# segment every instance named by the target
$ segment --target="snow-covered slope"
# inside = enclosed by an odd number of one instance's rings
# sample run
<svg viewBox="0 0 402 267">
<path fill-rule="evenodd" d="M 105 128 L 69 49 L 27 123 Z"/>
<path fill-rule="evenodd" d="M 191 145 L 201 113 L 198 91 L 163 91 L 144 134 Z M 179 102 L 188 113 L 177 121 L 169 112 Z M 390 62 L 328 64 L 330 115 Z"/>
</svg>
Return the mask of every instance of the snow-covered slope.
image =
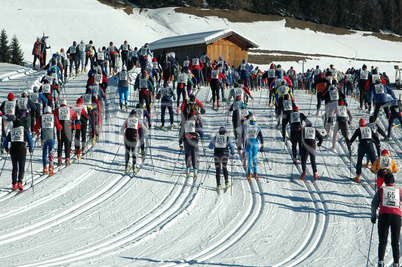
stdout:
<svg viewBox="0 0 402 267">
<path fill-rule="evenodd" d="M 139 173 L 132 179 L 124 175 L 124 148 L 119 130 L 128 113 L 118 111 L 115 79 L 109 81 L 108 96 L 110 104 L 106 110 L 99 142 L 89 150 L 86 158 L 58 171 L 56 175 L 48 178 L 40 176 L 41 164 L 40 142 L 36 143 L 32 160 L 33 164 L 25 173 L 26 191 L 21 194 L 9 193 L 11 185 L 11 165 L 9 159 L 0 161 L 0 167 L 4 167 L 0 182 L 0 266 L 7 266 L 286 266 L 366 266 L 377 266 L 377 230 L 370 222 L 370 203 L 374 194 L 375 176 L 367 169 L 363 170 L 363 185 L 352 182 L 347 178 L 355 174 L 356 151 L 352 159 L 352 169 L 345 157 L 346 149 L 342 137 L 335 153 L 322 148 L 318 150 L 318 173 L 321 179 L 313 183 L 311 166 L 304 181 L 299 180 L 300 171 L 291 164 L 290 142 L 283 143 L 280 132 L 275 129 L 273 109 L 267 107 L 267 90 L 251 92 L 256 99 L 248 106 L 257 116 L 257 121 L 262 128 L 265 142 L 265 153 L 258 153 L 260 180 L 249 185 L 239 164 L 238 156 L 234 156 L 228 164 L 233 186 L 229 192 L 217 196 L 212 152 L 206 146 L 222 124 L 232 133 L 225 104 L 219 111 L 213 111 L 209 99 L 211 95 L 209 88 L 202 87 L 197 96 L 206 106 L 207 113 L 203 115 L 205 137 L 200 146 L 200 165 L 198 180 L 185 179 L 184 155 L 179 153 L 178 130 L 163 131 L 153 127 L 160 125 L 159 102 L 154 103 L 153 119 L 146 157 Z M 172 9 L 150 10 L 128 16 L 122 10 L 114 10 L 93 0 L 77 1 L 22 1 L 10 2 L 0 10 L 0 24 L 11 34 L 16 33 L 28 55 L 36 36 L 45 31 L 53 50 L 69 45 L 74 40 L 93 40 L 96 46 L 105 45 L 111 40 L 117 43 L 127 40 L 136 46 L 171 35 L 229 27 L 253 40 L 264 49 L 285 50 L 350 57 L 354 48 L 359 56 L 381 60 L 393 60 L 392 53 L 401 60 L 400 45 L 360 35 L 335 37 L 309 31 L 287 30 L 279 22 L 243 23 L 234 24 L 215 18 L 206 19 L 175 13 Z M 0 64 L 0 99 L 4 100 L 10 90 L 17 95 L 23 89 L 30 88 L 43 73 L 33 72 L 26 68 Z M 311 115 L 315 107 L 315 96 L 295 91 L 295 102 L 319 130 L 323 130 L 321 118 Z M 66 86 L 66 96 L 70 105 L 83 93 L 86 80 L 85 74 L 69 81 Z M 382 143 L 401 167 L 401 128 L 393 129 L 394 144 Z M 322 58 L 311 62 L 311 68 L 319 63 L 325 67 L 332 63 L 342 71 L 350 62 L 341 58 Z M 352 125 L 356 129 L 359 117 L 367 118 L 368 114 L 358 113 L 356 100 L 348 98 L 354 119 Z M 130 92 L 130 108 L 137 102 L 138 95 Z M 386 264 L 392 263 L 391 252 L 388 244 Z M 330 143 L 326 140 L 322 147 L 329 147 Z"/>
</svg>

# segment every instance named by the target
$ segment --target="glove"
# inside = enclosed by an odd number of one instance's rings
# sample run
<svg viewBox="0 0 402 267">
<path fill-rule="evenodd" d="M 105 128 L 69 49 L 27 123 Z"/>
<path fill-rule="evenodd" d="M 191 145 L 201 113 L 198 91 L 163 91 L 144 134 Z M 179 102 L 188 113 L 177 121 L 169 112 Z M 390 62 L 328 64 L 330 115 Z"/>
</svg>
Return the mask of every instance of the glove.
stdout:
<svg viewBox="0 0 402 267">
<path fill-rule="evenodd" d="M 174 97 L 173 100 L 176 101 L 176 97 Z"/>
<path fill-rule="evenodd" d="M 232 157 L 235 153 L 231 153 Z"/>
<path fill-rule="evenodd" d="M 33 149 L 29 149 L 29 153 L 32 154 L 33 153 Z"/>
<path fill-rule="evenodd" d="M 180 150 L 183 150 L 184 149 L 183 144 L 179 144 L 180 148 Z"/>
<path fill-rule="evenodd" d="M 319 142 L 317 145 L 319 148 L 322 144 L 322 142 Z"/>
<path fill-rule="evenodd" d="M 379 149 L 381 146 L 381 144 L 379 143 L 376 145 Z"/>
<path fill-rule="evenodd" d="M 253 98 L 250 94 L 250 98 L 253 100 L 254 100 L 254 96 Z"/>
<path fill-rule="evenodd" d="M 260 152 L 264 152 L 264 148 L 263 146 L 260 148 Z"/>
<path fill-rule="evenodd" d="M 374 225 L 376 222 L 376 217 L 371 217 L 371 221 Z"/>
<path fill-rule="evenodd" d="M 239 150 L 243 150 L 242 149 L 239 145 L 237 149 Z"/>
</svg>

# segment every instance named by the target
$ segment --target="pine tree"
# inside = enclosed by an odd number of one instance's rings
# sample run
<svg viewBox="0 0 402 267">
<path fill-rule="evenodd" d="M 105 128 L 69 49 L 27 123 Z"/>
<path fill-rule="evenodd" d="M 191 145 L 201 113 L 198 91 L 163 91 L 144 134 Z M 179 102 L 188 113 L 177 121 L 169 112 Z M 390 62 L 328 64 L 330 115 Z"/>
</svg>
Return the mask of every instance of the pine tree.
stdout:
<svg viewBox="0 0 402 267">
<path fill-rule="evenodd" d="M 11 48 L 11 61 L 10 63 L 14 64 L 21 65 L 24 59 L 23 57 L 23 53 L 22 51 L 17 37 L 14 35 L 11 41 L 10 50 Z"/>
<path fill-rule="evenodd" d="M 6 63 L 10 62 L 11 55 L 10 52 L 10 48 L 8 44 L 8 37 L 6 32 L 5 29 L 2 29 L 0 36 L 0 62 L 4 62 Z"/>
</svg>

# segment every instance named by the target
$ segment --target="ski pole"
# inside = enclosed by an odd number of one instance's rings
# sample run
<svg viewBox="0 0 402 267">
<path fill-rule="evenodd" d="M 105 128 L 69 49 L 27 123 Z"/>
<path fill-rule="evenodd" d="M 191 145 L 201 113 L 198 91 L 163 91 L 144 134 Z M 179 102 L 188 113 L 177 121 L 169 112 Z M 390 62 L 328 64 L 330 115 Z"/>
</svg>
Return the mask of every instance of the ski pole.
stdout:
<svg viewBox="0 0 402 267">
<path fill-rule="evenodd" d="M 152 168 L 155 175 L 155 171 L 154 166 L 155 166 L 153 160 L 151 147 L 150 143 L 151 143 L 149 140 L 150 136 L 149 138 L 150 135 L 148 135 L 147 143 L 150 153 L 151 162 L 153 166 L 153 168 Z"/>
<path fill-rule="evenodd" d="M 264 152 L 260 153 L 262 154 L 262 158 L 263 160 L 262 164 L 263 164 L 266 175 L 268 176 L 267 170 L 264 161 L 265 163 Z M 267 183 L 269 183 L 268 179 L 266 178 Z"/>
<path fill-rule="evenodd" d="M 32 160 L 32 154 L 31 152 L 30 158 L 31 172 L 31 183 L 32 185 L 31 186 L 33 190 L 33 195 L 34 193 L 34 184 L 33 175 Z"/>
<path fill-rule="evenodd" d="M 184 149 L 180 149 L 179 152 L 177 159 L 175 162 L 175 163 L 171 176 L 172 178 L 176 167 L 176 166 L 181 154 L 181 151 Z"/>
<path fill-rule="evenodd" d="M 372 227 L 370 238 L 368 253 L 366 266 L 370 266 L 368 265 L 369 263 L 369 258 L 371 247 L 373 232 L 374 227 L 374 223 L 373 222 Z"/>
<path fill-rule="evenodd" d="M 322 156 L 324 163 L 324 165 L 326 168 L 328 176 L 330 175 L 329 174 L 328 167 L 325 161 L 325 156 Z M 322 155 L 322 153 L 321 146 L 320 148 L 319 146 L 319 150 Z M 332 179 L 333 178 L 329 177 L 330 179 L 331 181 Z"/>
<path fill-rule="evenodd" d="M 233 179 L 233 157 L 231 157 L 231 169 L 230 182 L 231 196 L 232 196 Z"/>
<path fill-rule="evenodd" d="M 201 184 L 200 182 L 200 185 L 204 185 L 203 184 L 205 180 L 208 175 L 209 171 L 212 161 L 214 158 L 213 156 L 211 160 L 209 163 L 206 174 L 204 175 L 204 179 L 203 177 Z"/>
<path fill-rule="evenodd" d="M 4 161 L 3 166 L 0 173 L 0 178 L 1 176 L 1 175 L 5 166 L 5 164 L 7 160 L 7 154 L 4 158 Z"/>
</svg>

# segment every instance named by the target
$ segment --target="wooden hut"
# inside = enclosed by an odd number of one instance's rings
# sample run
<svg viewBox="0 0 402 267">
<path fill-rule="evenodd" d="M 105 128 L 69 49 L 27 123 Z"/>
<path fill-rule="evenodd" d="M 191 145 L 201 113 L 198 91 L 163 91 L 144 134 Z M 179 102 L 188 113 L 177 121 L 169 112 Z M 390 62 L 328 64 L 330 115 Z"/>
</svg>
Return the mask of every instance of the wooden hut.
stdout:
<svg viewBox="0 0 402 267">
<path fill-rule="evenodd" d="M 180 65 L 187 56 L 191 59 L 196 56 L 199 57 L 206 52 L 211 61 L 218 60 L 221 55 L 228 65 L 236 67 L 240 65 L 243 59 L 248 60 L 248 49 L 258 47 L 258 45 L 249 39 L 230 29 L 226 29 L 224 30 L 219 30 L 169 37 L 158 40 L 149 44 L 150 48 L 156 57 L 162 54 L 164 50 L 169 51 L 174 51 Z"/>
</svg>

